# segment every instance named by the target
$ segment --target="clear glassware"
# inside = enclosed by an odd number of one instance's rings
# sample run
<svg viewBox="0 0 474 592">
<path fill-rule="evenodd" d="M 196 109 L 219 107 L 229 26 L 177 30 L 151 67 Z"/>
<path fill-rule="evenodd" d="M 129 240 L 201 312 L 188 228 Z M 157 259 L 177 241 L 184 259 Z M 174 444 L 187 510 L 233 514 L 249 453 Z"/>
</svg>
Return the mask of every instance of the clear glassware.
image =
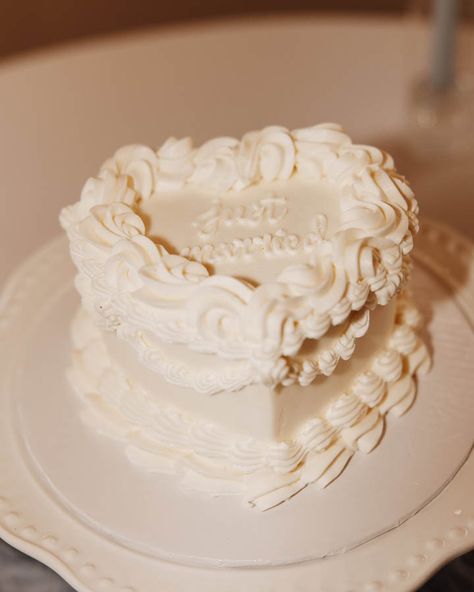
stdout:
<svg viewBox="0 0 474 592">
<path fill-rule="evenodd" d="M 474 0 L 412 0 L 407 15 L 404 39 L 404 65 L 409 86 L 407 100 L 407 126 L 400 151 L 403 161 L 403 169 L 412 183 L 425 216 L 441 220 L 474 239 Z M 452 53 L 449 47 L 450 34 L 445 32 L 436 40 L 437 27 L 435 9 L 440 2 L 459 4 Z M 443 64 L 435 64 L 442 48 L 449 53 Z"/>
<path fill-rule="evenodd" d="M 411 123 L 414 127 L 415 143 L 414 147 L 418 157 L 431 159 L 462 158 L 474 152 L 474 0 L 414 0 L 410 5 L 409 20 L 412 28 L 419 28 L 421 33 L 417 48 L 414 48 L 419 69 L 414 83 L 410 113 Z"/>
</svg>

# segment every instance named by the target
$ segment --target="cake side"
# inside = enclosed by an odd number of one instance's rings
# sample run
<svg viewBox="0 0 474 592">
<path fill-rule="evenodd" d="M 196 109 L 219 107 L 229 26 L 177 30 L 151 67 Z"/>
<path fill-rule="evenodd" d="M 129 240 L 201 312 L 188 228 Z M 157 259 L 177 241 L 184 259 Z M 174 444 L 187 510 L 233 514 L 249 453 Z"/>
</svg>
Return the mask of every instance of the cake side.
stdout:
<svg viewBox="0 0 474 592">
<path fill-rule="evenodd" d="M 194 352 L 181 345 L 165 345 L 153 342 L 148 334 L 141 334 L 142 343 L 139 357 L 135 356 L 136 351 L 123 336 L 102 330 L 101 334 L 109 358 L 136 385 L 147 391 L 158 405 L 171 405 L 181 412 L 199 419 L 208 421 L 234 432 L 260 440 L 279 441 L 292 439 L 306 420 L 321 413 L 338 393 L 348 388 L 355 377 L 366 368 L 367 362 L 375 357 L 392 332 L 395 319 L 396 303 L 394 298 L 390 303 L 371 312 L 369 326 L 367 310 L 364 314 L 366 318 L 357 316 L 358 340 L 350 339 L 352 346 L 348 347 L 349 338 L 354 330 L 354 323 L 348 323 L 334 328 L 321 339 L 310 344 L 301 353 L 301 360 L 310 356 L 324 367 L 325 373 L 303 385 L 296 383 L 274 387 L 264 383 L 246 385 L 237 391 L 224 389 L 217 392 L 210 390 L 217 381 L 217 376 L 222 375 L 222 383 L 230 381 L 241 361 L 219 360 L 214 355 Z M 155 372 L 157 363 L 166 368 L 164 372 Z M 361 317 L 364 321 L 362 331 L 359 322 Z M 198 383 L 199 392 L 193 387 Z M 341 342 L 346 347 L 342 351 Z"/>
<path fill-rule="evenodd" d="M 376 447 L 384 432 L 384 417 L 388 413 L 400 416 L 410 408 L 416 396 L 416 377 L 429 369 L 430 360 L 426 347 L 415 331 L 420 318 L 411 300 L 405 296 L 398 299 L 395 323 L 387 339 L 381 342 L 379 351 L 367 361 L 362 371 L 356 374 L 343 392 L 333 389 L 331 401 L 327 403 L 318 415 L 305 418 L 291 439 L 259 439 L 233 430 L 158 399 L 155 392 L 147 390 L 111 358 L 101 332 L 83 309 L 79 311 L 73 324 L 72 334 L 74 346 L 73 364 L 69 373 L 70 382 L 83 402 L 83 418 L 97 430 L 124 443 L 128 459 L 147 471 L 179 475 L 180 486 L 214 495 L 240 494 L 246 503 L 263 511 L 281 503 L 311 483 L 325 487 L 338 477 L 356 450 L 367 453 Z M 325 379 L 330 385 L 332 377 Z"/>
</svg>

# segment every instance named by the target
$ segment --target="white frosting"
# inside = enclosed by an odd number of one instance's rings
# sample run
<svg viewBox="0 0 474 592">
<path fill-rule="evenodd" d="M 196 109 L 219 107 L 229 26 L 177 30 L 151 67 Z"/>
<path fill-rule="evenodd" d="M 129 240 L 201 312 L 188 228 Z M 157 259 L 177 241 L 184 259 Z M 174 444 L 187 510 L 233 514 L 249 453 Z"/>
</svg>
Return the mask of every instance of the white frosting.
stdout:
<svg viewBox="0 0 474 592">
<path fill-rule="evenodd" d="M 218 360 L 215 355 L 190 351 L 185 345 L 166 344 L 162 346 L 151 333 L 142 333 L 137 357 L 135 345 L 131 347 L 121 326 L 117 334 L 102 330 L 102 337 L 112 362 L 119 367 L 138 385 L 153 395 L 159 404 L 176 406 L 194 417 L 209 421 L 224 428 L 260 439 L 287 440 L 293 438 L 300 425 L 308 418 L 319 416 L 327 405 L 333 400 L 334 394 L 346 391 L 355 377 L 366 369 L 368 361 L 378 355 L 383 344 L 387 343 L 392 333 L 396 310 L 396 300 L 386 306 L 379 307 L 370 313 L 370 330 L 357 340 L 357 347 L 348 364 L 334 354 L 333 358 L 337 366 L 329 381 L 322 373 L 316 376 L 310 360 L 322 360 L 333 351 L 341 336 L 350 330 L 351 321 L 332 329 L 320 340 L 308 340 L 291 363 L 284 361 L 275 371 L 287 374 L 286 386 L 279 386 L 276 390 L 271 384 L 246 384 L 237 392 L 224 388 L 220 391 L 213 390 L 215 383 L 222 380 L 223 386 L 245 375 L 242 360 Z M 295 378 L 304 364 L 311 366 L 312 373 L 307 384 L 302 385 Z M 156 361 L 163 361 L 172 377 L 156 370 Z M 368 311 L 360 311 L 350 316 L 356 325 L 354 318 Z"/>
<path fill-rule="evenodd" d="M 339 475 L 355 451 L 370 452 L 379 442 L 384 430 L 384 415 L 388 412 L 399 415 L 405 412 L 413 402 L 416 392 L 413 376 L 428 369 L 429 357 L 425 346 L 403 319 L 413 307 L 402 300 L 398 306 L 397 321 L 386 344 L 363 372 L 356 376 L 345 392 L 334 392 L 333 399 L 320 416 L 306 418 L 291 439 L 281 441 L 256 439 L 192 416 L 174 406 L 159 404 L 156 397 L 138 384 L 111 360 L 100 331 L 94 325 L 89 315 L 82 311 L 76 316 L 72 330 L 74 348 L 73 365 L 70 372 L 71 383 L 84 402 L 84 417 L 100 431 L 124 442 L 131 461 L 150 471 L 177 473 L 185 487 L 206 491 L 212 494 L 238 492 L 249 505 L 264 510 L 283 502 L 310 483 L 325 487 Z"/>
<path fill-rule="evenodd" d="M 85 307 L 102 327 L 129 335 L 151 332 L 159 341 L 185 345 L 198 352 L 211 353 L 240 363 L 240 373 L 224 384 L 217 375 L 206 377 L 206 387 L 211 393 L 220 389 L 237 389 L 250 383 L 287 384 L 292 381 L 308 385 L 318 373 L 330 375 L 339 360 L 352 356 L 357 335 L 345 335 L 334 350 L 322 353 L 318 361 L 299 362 L 295 357 L 306 339 L 320 339 L 331 327 L 344 322 L 354 310 L 386 303 L 398 292 L 409 272 L 408 256 L 417 227 L 417 205 L 407 184 L 396 172 L 391 158 L 375 148 L 356 145 L 335 124 L 325 124 L 291 132 L 278 126 L 246 134 L 240 141 L 233 138 L 216 138 L 195 149 L 189 139 L 170 139 L 156 152 L 145 146 L 129 146 L 121 149 L 103 165 L 97 177 L 87 180 L 78 203 L 61 212 L 61 223 L 69 235 L 72 257 L 79 271 L 76 283 Z M 225 197 L 229 191 L 244 193 L 257 185 L 280 183 L 318 183 L 338 188 L 338 220 L 318 216 L 296 249 L 295 237 L 282 239 L 276 224 L 271 239 L 271 253 L 289 258 L 290 263 L 271 280 L 256 285 L 229 275 L 215 274 L 201 263 L 192 259 L 192 247 L 176 254 L 148 235 L 146 221 L 140 216 L 140 205 L 149 200 L 159 200 L 164 191 L 176 193 L 176 212 L 179 212 L 179 195 L 185 189 Z M 235 212 L 227 220 L 251 226 L 254 219 L 273 224 L 268 207 Z M 396 377 L 399 361 L 384 358 L 373 367 L 376 375 L 389 366 Z M 242 242 L 237 257 L 247 257 L 256 250 L 255 242 Z M 195 259 L 214 262 L 228 247 L 221 247 Z M 172 380 L 181 374 L 156 367 Z M 280 209 L 273 218 L 278 221 L 284 212 Z M 292 261 L 299 253 L 304 254 L 304 259 Z M 267 239 L 263 236 L 257 243 L 262 246 Z"/>
<path fill-rule="evenodd" d="M 373 372 L 370 370 L 359 375 L 354 382 L 352 388 L 353 393 L 365 404 L 370 407 L 373 407 L 379 403 L 385 395 L 386 387 L 384 380 Z"/>
<path fill-rule="evenodd" d="M 127 331 L 123 325 L 117 328 L 117 335 L 132 345 L 142 363 L 149 368 L 160 374 L 169 382 L 178 386 L 191 388 L 199 393 L 214 394 L 223 391 L 235 391 L 255 382 L 255 368 L 246 360 L 239 359 L 235 360 L 229 359 L 216 364 L 213 359 L 200 364 L 191 364 L 183 354 L 175 353 L 171 355 L 170 348 L 145 335 L 143 331 Z M 364 336 L 369 328 L 370 311 L 366 309 L 355 313 L 346 328 L 327 345 L 311 355 L 305 356 L 300 354 L 290 362 L 281 357 L 279 364 L 272 364 L 271 368 L 263 367 L 262 379 L 264 383 L 268 372 L 274 373 L 267 382 L 271 385 L 281 383 L 285 385 L 297 383 L 303 386 L 309 385 L 320 375 L 329 376 L 333 373 L 341 360 L 348 360 L 355 351 L 356 340 Z"/>
</svg>

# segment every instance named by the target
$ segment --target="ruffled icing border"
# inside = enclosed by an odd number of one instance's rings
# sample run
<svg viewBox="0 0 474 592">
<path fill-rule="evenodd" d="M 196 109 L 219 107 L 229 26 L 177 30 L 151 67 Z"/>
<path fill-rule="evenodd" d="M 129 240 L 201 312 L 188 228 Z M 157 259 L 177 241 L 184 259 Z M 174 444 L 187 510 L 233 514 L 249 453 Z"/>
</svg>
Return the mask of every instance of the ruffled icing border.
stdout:
<svg viewBox="0 0 474 592">
<path fill-rule="evenodd" d="M 370 452 L 376 447 L 384 432 L 384 416 L 389 412 L 399 417 L 411 407 L 416 395 L 415 375 L 427 372 L 430 366 L 430 358 L 426 347 L 415 331 L 420 317 L 410 300 L 403 297 L 397 304 L 396 322 L 387 346 L 374 359 L 369 369 L 356 377 L 349 390 L 338 397 L 330 404 L 323 415 L 305 421 L 292 441 L 268 443 L 233 433 L 207 422 L 187 417 L 174 407 L 157 405 L 151 394 L 134 384 L 109 358 L 99 331 L 85 312 L 80 311 L 73 324 L 73 340 L 75 348 L 69 376 L 72 385 L 85 404 L 83 417 L 98 430 L 125 443 L 127 455 L 131 461 L 150 471 L 179 474 L 183 486 L 213 494 L 240 493 L 247 504 L 260 510 L 266 510 L 283 502 L 311 483 L 325 487 L 340 475 L 355 451 Z"/>
<path fill-rule="evenodd" d="M 418 228 L 416 199 L 404 179 L 396 172 L 392 158 L 376 148 L 354 144 L 336 124 L 323 124 L 294 131 L 275 126 L 246 134 L 240 141 L 233 138 L 216 138 L 195 149 L 189 139 L 170 139 L 156 152 L 144 146 L 129 146 L 121 149 L 102 166 L 98 176 L 87 181 L 78 202 L 62 211 L 60 219 L 69 236 L 71 255 L 79 271 L 76 283 L 84 304 L 102 326 L 112 330 L 124 325 L 130 330 L 149 330 L 163 342 L 182 343 L 195 350 L 249 363 L 252 367 L 252 381 L 275 385 L 293 380 L 291 360 L 306 339 L 319 339 L 330 327 L 345 321 L 353 310 L 359 310 L 366 305 L 385 304 L 399 291 L 409 273 L 409 254 Z M 288 266 L 273 282 L 254 287 L 231 276 L 211 275 L 202 264 L 171 253 L 148 238 L 144 222 L 136 212 L 139 202 L 163 191 L 178 191 L 186 185 L 204 191 L 240 191 L 251 185 L 294 177 L 324 181 L 337 185 L 340 195 L 341 225 L 330 240 L 319 237 L 307 264 Z"/>
<path fill-rule="evenodd" d="M 139 330 L 130 331 L 127 327 L 121 326 L 117 329 L 117 335 L 133 347 L 142 363 L 147 367 L 163 376 L 170 383 L 183 387 L 187 387 L 201 393 L 210 395 L 225 391 L 237 391 L 255 382 L 255 368 L 248 360 L 222 360 L 218 365 L 213 358 L 211 364 L 190 364 L 176 356 L 170 356 L 164 347 L 151 341 Z M 297 383 L 303 386 L 309 385 L 320 375 L 331 376 L 341 360 L 349 360 L 356 349 L 356 341 L 365 335 L 368 330 L 370 322 L 370 311 L 365 308 L 353 314 L 344 331 L 334 339 L 331 345 L 315 355 L 291 360 L 288 375 L 282 381 L 284 385 Z M 286 362 L 283 370 L 287 371 Z"/>
</svg>

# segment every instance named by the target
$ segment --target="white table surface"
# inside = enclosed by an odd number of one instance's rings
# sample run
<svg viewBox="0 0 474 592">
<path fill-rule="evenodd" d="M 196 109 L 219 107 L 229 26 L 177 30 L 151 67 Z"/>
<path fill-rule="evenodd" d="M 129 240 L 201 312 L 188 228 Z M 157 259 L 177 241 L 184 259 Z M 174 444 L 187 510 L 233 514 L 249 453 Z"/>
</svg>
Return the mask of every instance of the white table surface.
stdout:
<svg viewBox="0 0 474 592">
<path fill-rule="evenodd" d="M 416 183 L 423 213 L 441 218 L 469 234 L 471 226 L 465 203 L 472 208 L 474 187 L 473 168 L 461 162 L 432 171 L 415 167 L 406 158 L 406 145 L 411 133 L 409 122 L 411 93 L 426 43 L 426 33 L 404 19 L 346 18 L 313 16 L 233 20 L 152 29 L 132 34 L 118 35 L 26 55 L 0 63 L 0 282 L 29 252 L 59 232 L 57 217 L 60 207 L 76 200 L 85 179 L 96 172 L 99 164 L 123 143 L 141 142 L 157 147 L 168 135 L 192 135 L 198 142 L 218 134 L 240 134 L 250 129 L 278 122 L 291 128 L 328 120 L 342 123 L 358 142 L 374 142 L 391 150 Z"/>
</svg>

